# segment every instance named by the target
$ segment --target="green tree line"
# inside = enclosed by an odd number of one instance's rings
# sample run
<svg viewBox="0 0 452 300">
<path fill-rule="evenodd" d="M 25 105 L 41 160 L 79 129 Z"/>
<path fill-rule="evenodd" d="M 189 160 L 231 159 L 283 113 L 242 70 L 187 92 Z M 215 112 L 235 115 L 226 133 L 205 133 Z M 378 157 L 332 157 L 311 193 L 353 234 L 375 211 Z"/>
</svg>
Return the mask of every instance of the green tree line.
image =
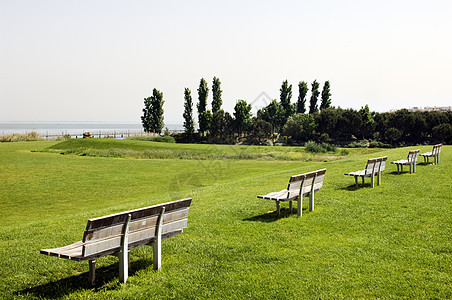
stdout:
<svg viewBox="0 0 452 300">
<path fill-rule="evenodd" d="M 210 89 L 206 80 L 202 77 L 198 89 L 197 117 L 198 132 L 195 132 L 196 124 L 193 109 L 194 105 L 189 87 L 184 89 L 184 133 L 174 136 L 179 142 L 233 143 L 262 144 L 272 144 L 277 143 L 301 145 L 309 141 L 328 143 L 344 146 L 364 146 L 387 147 L 440 142 L 452 144 L 452 112 L 412 112 L 404 109 L 394 112 L 379 113 L 371 112 L 367 104 L 359 110 L 337 108 L 332 106 L 330 81 L 325 81 L 321 92 L 319 83 L 315 79 L 311 84 L 311 93 L 308 99 L 308 83 L 304 81 L 298 82 L 298 97 L 295 103 L 292 102 L 292 85 L 286 80 L 282 82 L 279 102 L 276 98 L 258 111 L 256 116 L 252 116 L 251 105 L 242 99 L 237 100 L 232 115 L 222 109 L 222 92 L 220 78 L 214 77 L 212 83 L 212 95 L 211 110 L 209 110 L 207 100 Z M 160 133 L 163 126 L 163 94 L 154 88 L 153 96 L 145 99 L 142 120 L 145 131 L 152 131 Z M 144 122 L 150 116 L 149 120 L 152 125 Z M 309 108 L 305 107 L 309 98 Z M 152 113 L 153 109 L 159 112 Z"/>
</svg>

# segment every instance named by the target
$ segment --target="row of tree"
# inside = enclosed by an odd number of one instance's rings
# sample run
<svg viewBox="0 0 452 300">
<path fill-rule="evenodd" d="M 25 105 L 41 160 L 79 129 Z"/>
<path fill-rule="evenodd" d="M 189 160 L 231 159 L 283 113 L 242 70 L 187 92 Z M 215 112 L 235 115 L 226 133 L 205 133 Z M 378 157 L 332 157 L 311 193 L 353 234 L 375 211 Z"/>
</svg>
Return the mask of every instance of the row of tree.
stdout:
<svg viewBox="0 0 452 300">
<path fill-rule="evenodd" d="M 367 104 L 359 110 L 336 108 L 331 106 L 330 81 L 325 81 L 321 94 L 319 84 L 315 79 L 311 86 L 311 94 L 309 100 L 309 110 L 306 109 L 307 94 L 309 90 L 306 82 L 302 81 L 298 83 L 298 97 L 295 103 L 291 103 L 292 93 L 292 86 L 286 80 L 281 84 L 279 101 L 275 99 L 258 111 L 256 116 L 252 117 L 251 106 L 244 100 L 237 100 L 232 115 L 222 109 L 222 92 L 220 79 L 214 76 L 212 84 L 212 95 L 211 110 L 207 110 L 209 89 L 206 79 L 202 78 L 198 88 L 198 101 L 196 105 L 199 131 L 195 133 L 194 105 L 190 88 L 184 88 L 184 125 L 185 133 L 176 137 L 181 141 L 188 142 L 235 143 L 239 141 L 254 144 L 261 144 L 269 140 L 295 144 L 301 144 L 308 141 L 328 142 L 340 145 L 354 143 L 358 140 L 372 141 L 375 146 L 393 146 L 407 144 L 416 144 L 430 142 L 452 142 L 452 112 L 410 112 L 406 110 L 400 110 L 394 113 L 379 113 L 371 112 Z M 144 130 L 160 133 L 163 127 L 163 94 L 154 88 L 153 96 L 145 99 L 145 107 L 142 118 Z M 322 100 L 318 106 L 319 95 Z"/>
</svg>

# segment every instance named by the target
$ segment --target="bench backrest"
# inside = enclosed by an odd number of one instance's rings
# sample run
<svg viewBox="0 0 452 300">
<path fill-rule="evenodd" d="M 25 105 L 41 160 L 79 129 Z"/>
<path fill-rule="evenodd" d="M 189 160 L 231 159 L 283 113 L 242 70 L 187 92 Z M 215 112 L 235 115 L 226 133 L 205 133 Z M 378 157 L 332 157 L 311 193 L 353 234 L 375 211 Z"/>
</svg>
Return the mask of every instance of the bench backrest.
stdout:
<svg viewBox="0 0 452 300">
<path fill-rule="evenodd" d="M 82 255 L 86 257 L 103 253 L 119 251 L 123 235 L 125 225 L 130 215 L 128 238 L 129 248 L 135 247 L 149 243 L 155 240 L 157 225 L 163 207 L 164 209 L 162 231 L 162 238 L 168 237 L 180 233 L 187 225 L 187 220 L 189 207 L 191 203 L 191 198 L 180 200 L 119 213 L 88 220 L 87 226 L 83 236 L 83 246 Z"/>
<path fill-rule="evenodd" d="M 323 182 L 326 171 L 326 169 L 322 169 L 320 170 L 314 171 L 298 175 L 295 175 L 291 177 L 289 182 L 288 189 L 289 192 L 288 195 L 289 198 L 293 196 L 303 196 L 311 192 L 312 190 L 317 191 L 323 186 Z"/>
<path fill-rule="evenodd" d="M 442 144 L 438 144 L 433 146 L 432 155 L 438 155 L 441 151 Z"/>
<path fill-rule="evenodd" d="M 416 162 L 420 151 L 419 149 L 417 150 L 413 150 L 409 151 L 408 157 L 407 158 L 408 162 Z"/>
<path fill-rule="evenodd" d="M 374 174 L 374 175 L 381 172 L 385 169 L 385 165 L 387 160 L 387 156 L 383 157 L 381 157 L 377 158 L 369 159 L 366 166 L 365 175 L 370 175 Z"/>
</svg>

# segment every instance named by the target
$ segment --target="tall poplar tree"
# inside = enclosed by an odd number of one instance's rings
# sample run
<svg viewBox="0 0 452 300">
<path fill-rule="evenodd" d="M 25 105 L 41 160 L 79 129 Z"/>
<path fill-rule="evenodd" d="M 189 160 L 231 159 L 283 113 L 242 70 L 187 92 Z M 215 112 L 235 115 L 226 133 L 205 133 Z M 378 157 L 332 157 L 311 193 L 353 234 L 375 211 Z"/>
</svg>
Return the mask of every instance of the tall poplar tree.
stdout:
<svg viewBox="0 0 452 300">
<path fill-rule="evenodd" d="M 185 131 L 190 137 L 193 135 L 194 131 L 193 107 L 193 103 L 190 89 L 186 88 L 185 87 L 184 94 L 184 111 L 183 115 L 184 121 L 184 127 Z"/>
<path fill-rule="evenodd" d="M 309 90 L 306 82 L 304 81 L 300 82 L 299 82 L 298 86 L 299 92 L 299 96 L 298 96 L 296 113 L 305 113 L 306 111 L 306 105 L 305 107 L 306 102 L 306 98 L 308 90 Z"/>
<path fill-rule="evenodd" d="M 280 103 L 284 111 L 285 118 L 284 123 L 289 117 L 289 116 L 293 114 L 293 107 L 290 102 L 291 101 L 292 93 L 292 85 L 289 86 L 287 80 L 285 80 L 282 84 L 281 88 L 280 89 Z"/>
<path fill-rule="evenodd" d="M 209 89 L 206 80 L 203 78 L 201 78 L 200 83 L 198 90 L 198 102 L 197 106 L 198 114 L 199 132 L 202 133 L 206 132 L 209 129 L 211 120 L 211 115 L 210 111 L 207 111 L 207 100 Z"/>
<path fill-rule="evenodd" d="M 310 105 L 309 114 L 313 114 L 313 113 L 318 111 L 318 104 L 317 106 L 318 98 L 320 93 L 318 89 L 319 89 L 319 84 L 315 79 L 311 86 L 311 92 Z"/>
<path fill-rule="evenodd" d="M 215 113 L 221 109 L 222 103 L 221 95 L 222 93 L 221 86 L 220 88 L 221 83 L 219 79 L 220 78 L 214 77 L 213 79 L 212 92 L 213 96 L 212 105 L 212 112 L 215 116 Z"/>
<path fill-rule="evenodd" d="M 330 88 L 330 82 L 328 81 L 327 80 L 324 84 L 321 96 L 321 101 L 320 110 L 322 110 L 331 106 L 331 102 L 330 95 L 331 97 Z"/>
</svg>

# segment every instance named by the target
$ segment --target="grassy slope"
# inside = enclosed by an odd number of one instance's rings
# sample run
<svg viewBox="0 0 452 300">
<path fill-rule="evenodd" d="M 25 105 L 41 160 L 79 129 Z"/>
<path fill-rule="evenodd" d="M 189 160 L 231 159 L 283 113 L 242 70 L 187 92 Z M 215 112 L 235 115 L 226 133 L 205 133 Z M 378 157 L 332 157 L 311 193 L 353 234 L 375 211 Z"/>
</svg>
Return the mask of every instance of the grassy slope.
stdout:
<svg viewBox="0 0 452 300">
<path fill-rule="evenodd" d="M 451 181 L 452 147 L 444 147 L 439 166 L 418 166 L 415 174 L 395 174 L 395 166 L 389 164 L 379 187 L 354 190 L 353 179 L 342 173 L 363 168 L 369 156 L 389 155 L 389 161 L 405 157 L 408 149 L 387 150 L 339 161 L 317 162 L 232 160 L 162 160 L 120 159 L 57 155 L 48 153 L 33 153 L 28 150 L 47 148 L 51 142 L 0 144 L 0 264 L 0 297 L 73 298 L 214 298 L 351 298 L 368 297 L 391 298 L 452 298 L 452 232 Z M 116 257 L 98 259 L 97 286 L 93 289 L 87 286 L 87 263 L 79 263 L 40 255 L 38 249 L 61 246 L 80 240 L 87 218 L 180 198 L 193 196 L 188 228 L 183 234 L 163 242 L 162 271 L 152 272 L 152 249 L 143 247 L 131 251 L 132 275 L 126 285 L 118 285 Z M 315 212 L 307 212 L 305 200 L 303 218 L 298 218 L 284 210 L 281 219 L 269 212 L 275 209 L 274 202 L 257 199 L 255 195 L 281 189 L 287 184 L 289 175 L 327 167 L 325 186 L 316 196 Z M 207 151 L 205 146 L 195 145 L 199 151 Z M 432 147 L 421 147 L 421 151 L 430 151 Z"/>
</svg>

